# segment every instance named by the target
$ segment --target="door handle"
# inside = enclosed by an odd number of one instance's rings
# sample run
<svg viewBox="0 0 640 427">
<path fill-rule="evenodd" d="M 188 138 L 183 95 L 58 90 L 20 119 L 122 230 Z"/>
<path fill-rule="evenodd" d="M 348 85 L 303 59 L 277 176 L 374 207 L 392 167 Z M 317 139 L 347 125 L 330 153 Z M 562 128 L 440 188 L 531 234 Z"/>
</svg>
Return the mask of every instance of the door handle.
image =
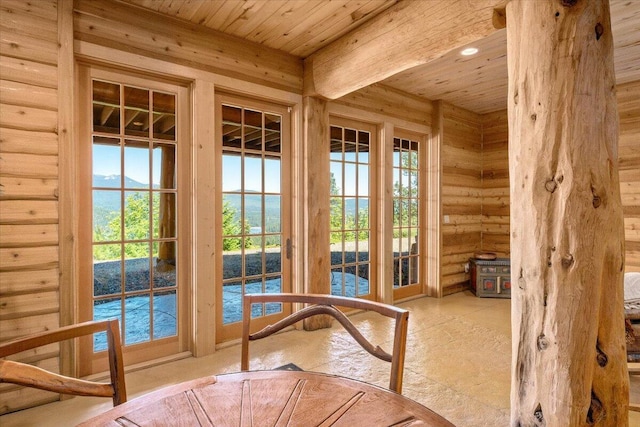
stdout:
<svg viewBox="0 0 640 427">
<path fill-rule="evenodd" d="M 286 243 L 285 253 L 286 259 L 290 260 L 292 255 L 292 246 L 291 239 L 289 238 L 287 238 Z"/>
</svg>

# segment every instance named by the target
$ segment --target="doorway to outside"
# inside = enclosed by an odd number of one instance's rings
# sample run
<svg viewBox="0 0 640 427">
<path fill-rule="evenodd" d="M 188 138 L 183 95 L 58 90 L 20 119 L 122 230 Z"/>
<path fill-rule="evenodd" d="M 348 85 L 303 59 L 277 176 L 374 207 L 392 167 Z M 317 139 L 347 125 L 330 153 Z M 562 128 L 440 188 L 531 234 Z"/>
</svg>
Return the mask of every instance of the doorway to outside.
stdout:
<svg viewBox="0 0 640 427">
<path fill-rule="evenodd" d="M 421 136 L 408 132 L 397 130 L 393 142 L 392 166 L 393 212 L 393 257 L 394 273 L 393 292 L 394 300 L 415 296 L 425 292 L 422 284 L 426 276 L 424 271 L 426 263 L 423 259 L 425 233 L 420 231 L 425 229 L 422 225 L 427 216 L 421 214 L 425 205 L 421 203 L 423 186 L 423 165 L 427 164 L 422 159 Z"/>
<path fill-rule="evenodd" d="M 90 66 L 80 66 L 79 71 L 83 120 L 80 125 L 78 152 L 83 160 L 79 166 L 79 277 L 79 321 L 117 318 L 120 322 L 125 355 L 129 363 L 137 363 L 182 352 L 187 349 L 186 332 L 189 309 L 185 291 L 189 278 L 189 252 L 185 246 L 189 225 L 188 191 L 185 187 L 190 144 L 188 126 L 188 89 L 183 86 Z M 106 358 L 106 335 L 102 333 L 80 340 L 80 375 L 104 371 L 108 366 Z"/>
<path fill-rule="evenodd" d="M 220 302 L 216 314 L 216 341 L 221 342 L 239 338 L 241 334 L 242 318 L 242 299 L 244 294 L 257 292 L 274 293 L 291 291 L 291 260 L 292 256 L 290 227 L 290 114 L 287 107 L 221 94 L 216 97 L 217 153 L 222 153 L 216 163 L 221 190 L 219 194 L 223 213 L 217 216 L 217 243 L 220 269 L 216 273 L 216 299 Z M 278 304 L 267 304 L 252 307 L 253 322 L 266 324 L 285 316 L 291 309 Z"/>
</svg>

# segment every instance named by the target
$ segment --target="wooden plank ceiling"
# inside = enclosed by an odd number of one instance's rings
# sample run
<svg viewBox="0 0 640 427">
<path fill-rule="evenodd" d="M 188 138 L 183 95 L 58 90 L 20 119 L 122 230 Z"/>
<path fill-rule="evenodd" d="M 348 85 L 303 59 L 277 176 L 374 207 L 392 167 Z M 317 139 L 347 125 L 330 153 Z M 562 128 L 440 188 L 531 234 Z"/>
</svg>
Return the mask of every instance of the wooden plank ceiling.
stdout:
<svg viewBox="0 0 640 427">
<path fill-rule="evenodd" d="M 121 0 L 170 16 L 182 19 L 256 43 L 280 50 L 304 58 L 343 36 L 384 11 L 400 0 L 226 0 L 207 1 L 199 0 Z M 475 56 L 462 57 L 458 51 L 453 51 L 429 63 L 397 74 L 380 83 L 432 100 L 442 99 L 455 105 L 479 113 L 485 113 L 506 109 L 507 84 L 506 31 L 501 30 L 472 45 L 480 50 Z M 640 80 L 640 0 L 611 0 L 612 23 L 614 35 L 616 75 L 619 84 Z"/>
</svg>

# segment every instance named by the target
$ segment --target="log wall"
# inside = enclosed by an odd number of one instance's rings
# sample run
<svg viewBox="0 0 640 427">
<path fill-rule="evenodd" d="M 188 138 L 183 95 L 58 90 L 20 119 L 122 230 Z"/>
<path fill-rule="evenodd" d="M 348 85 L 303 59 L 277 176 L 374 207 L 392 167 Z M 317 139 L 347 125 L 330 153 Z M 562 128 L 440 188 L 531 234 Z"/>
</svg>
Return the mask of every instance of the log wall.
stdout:
<svg viewBox="0 0 640 427">
<path fill-rule="evenodd" d="M 481 249 L 482 181 L 482 116 L 446 103 L 442 103 L 441 112 L 441 125 L 442 139 L 441 160 L 442 174 L 441 205 L 442 215 L 441 234 L 442 238 L 441 261 L 441 279 L 443 296 L 465 289 L 468 285 L 469 276 L 465 271 L 465 265 L 470 257 Z"/>
<path fill-rule="evenodd" d="M 494 252 L 501 257 L 509 257 L 510 253 L 509 225 L 510 205 L 509 191 L 508 135 L 507 110 L 482 115 L 482 136 L 483 140 L 482 157 L 482 230 L 481 247 L 482 251 Z"/>
<path fill-rule="evenodd" d="M 619 162 L 619 170 L 625 230 L 626 271 L 640 272 L 640 80 L 622 85 L 617 88 L 618 109 L 620 117 Z"/>
<path fill-rule="evenodd" d="M 506 110 L 482 115 L 482 135 L 483 139 L 482 162 L 482 235 L 481 250 L 495 252 L 500 256 L 509 256 L 509 186 L 508 163 L 508 131 L 507 114 Z M 618 109 L 620 120 L 619 161 L 619 170 L 625 229 L 626 271 L 640 271 L 640 81 L 625 84 L 617 87 Z"/>
<path fill-rule="evenodd" d="M 42 0 L 35 2 L 25 2 L 21 0 L 0 0 L 0 270 L 0 336 L 3 340 L 58 327 L 60 315 L 59 282 L 58 190 L 58 23 L 57 0 Z M 3 383 L 0 387 L 0 414 L 37 403 L 52 401 L 58 397 L 54 394 Z M 49 346 L 25 355 L 35 364 L 55 371 L 58 366 L 58 346 Z"/>
</svg>

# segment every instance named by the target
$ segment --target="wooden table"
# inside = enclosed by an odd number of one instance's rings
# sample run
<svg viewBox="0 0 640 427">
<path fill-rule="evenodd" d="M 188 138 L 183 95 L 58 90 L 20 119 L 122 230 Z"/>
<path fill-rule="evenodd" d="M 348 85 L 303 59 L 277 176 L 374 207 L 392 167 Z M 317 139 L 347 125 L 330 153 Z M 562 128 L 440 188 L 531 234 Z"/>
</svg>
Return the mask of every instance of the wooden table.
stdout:
<svg viewBox="0 0 640 427">
<path fill-rule="evenodd" d="M 427 408 L 408 398 L 385 389 L 366 383 L 342 377 L 317 373 L 293 371 L 254 371 L 205 377 L 171 386 L 127 402 L 81 424 L 81 426 L 159 426 L 305 426 L 385 426 L 398 425 L 452 427 L 451 423 Z"/>
</svg>

